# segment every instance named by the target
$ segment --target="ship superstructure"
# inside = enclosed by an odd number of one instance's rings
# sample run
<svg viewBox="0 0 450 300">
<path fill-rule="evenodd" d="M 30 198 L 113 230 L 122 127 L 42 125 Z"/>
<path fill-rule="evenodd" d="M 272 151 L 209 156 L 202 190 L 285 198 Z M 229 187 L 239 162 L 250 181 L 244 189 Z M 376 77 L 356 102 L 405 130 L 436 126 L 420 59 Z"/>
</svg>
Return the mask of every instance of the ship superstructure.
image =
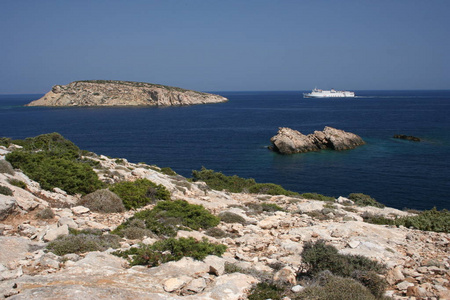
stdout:
<svg viewBox="0 0 450 300">
<path fill-rule="evenodd" d="M 355 97 L 355 93 L 350 91 L 339 91 L 334 89 L 328 90 L 323 90 L 315 88 L 309 93 L 305 93 L 303 94 L 304 98 L 327 98 L 340 97 L 338 98 L 347 97 Z"/>
</svg>

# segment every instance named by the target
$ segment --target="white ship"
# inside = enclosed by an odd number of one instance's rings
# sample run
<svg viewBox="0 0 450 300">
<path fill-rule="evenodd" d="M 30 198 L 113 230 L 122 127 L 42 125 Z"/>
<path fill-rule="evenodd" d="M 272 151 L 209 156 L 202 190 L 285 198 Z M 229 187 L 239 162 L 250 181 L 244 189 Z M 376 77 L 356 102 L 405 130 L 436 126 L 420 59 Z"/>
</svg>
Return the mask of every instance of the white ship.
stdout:
<svg viewBox="0 0 450 300">
<path fill-rule="evenodd" d="M 305 93 L 303 94 L 304 98 L 323 98 L 342 97 L 355 97 L 355 93 L 350 91 L 338 91 L 334 89 L 328 90 L 323 90 L 315 88 L 316 89 L 313 89 L 311 93 Z"/>
</svg>

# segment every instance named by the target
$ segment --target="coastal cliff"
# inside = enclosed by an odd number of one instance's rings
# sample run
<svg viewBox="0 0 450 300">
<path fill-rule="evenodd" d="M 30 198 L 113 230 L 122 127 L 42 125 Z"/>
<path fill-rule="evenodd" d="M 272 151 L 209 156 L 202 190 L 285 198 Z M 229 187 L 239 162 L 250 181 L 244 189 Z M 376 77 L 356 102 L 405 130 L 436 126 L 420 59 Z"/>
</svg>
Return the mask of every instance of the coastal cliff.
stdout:
<svg viewBox="0 0 450 300">
<path fill-rule="evenodd" d="M 28 106 L 173 106 L 203 104 L 227 102 L 227 98 L 217 95 L 161 85 L 139 82 L 108 80 L 88 80 L 86 81 L 76 81 L 66 85 L 55 85 L 50 92 L 46 93 L 43 97 L 26 105 Z"/>
</svg>

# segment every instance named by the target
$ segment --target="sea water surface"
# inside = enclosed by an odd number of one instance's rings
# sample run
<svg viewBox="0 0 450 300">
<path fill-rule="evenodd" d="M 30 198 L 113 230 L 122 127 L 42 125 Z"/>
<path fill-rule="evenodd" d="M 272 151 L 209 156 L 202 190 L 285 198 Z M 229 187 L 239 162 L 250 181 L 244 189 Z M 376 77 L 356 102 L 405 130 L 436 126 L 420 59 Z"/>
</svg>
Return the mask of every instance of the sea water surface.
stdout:
<svg viewBox="0 0 450 300">
<path fill-rule="evenodd" d="M 450 208 L 449 192 L 450 188 L 450 91 L 355 91 L 358 97 L 341 99 L 303 99 L 301 91 L 283 92 L 215 92 L 228 98 L 230 102 L 219 104 L 159 108 L 151 107 L 69 108 L 27 107 L 23 105 L 43 95 L 0 95 L 0 135 L 17 139 L 58 131 L 81 148 L 113 157 L 125 158 L 132 162 L 144 162 L 162 167 L 170 167 L 183 176 L 190 177 L 192 169 L 198 170 L 203 166 L 227 174 L 253 178 L 258 182 L 274 182 L 296 192 L 315 192 L 336 197 L 355 192 L 368 194 L 388 206 L 399 208 L 429 209 L 435 206 L 439 209 Z M 366 145 L 347 151 L 323 151 L 303 154 L 281 155 L 269 151 L 270 138 L 276 134 L 279 127 L 290 127 L 308 135 L 315 130 L 322 130 L 326 125 L 358 134 L 366 141 Z M 423 142 L 413 142 L 391 138 L 395 134 L 413 135 L 422 138 Z"/>
</svg>

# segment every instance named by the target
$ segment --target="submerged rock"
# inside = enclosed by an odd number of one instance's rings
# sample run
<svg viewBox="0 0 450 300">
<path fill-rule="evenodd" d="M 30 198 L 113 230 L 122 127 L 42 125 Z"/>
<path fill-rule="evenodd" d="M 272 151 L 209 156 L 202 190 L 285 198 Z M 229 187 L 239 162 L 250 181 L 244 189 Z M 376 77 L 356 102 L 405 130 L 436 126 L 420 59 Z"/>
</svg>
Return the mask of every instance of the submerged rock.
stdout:
<svg viewBox="0 0 450 300">
<path fill-rule="evenodd" d="M 394 135 L 393 138 L 402 139 L 411 141 L 420 142 L 421 140 L 420 138 L 413 136 L 402 135 L 396 134 L 398 135 Z"/>
<path fill-rule="evenodd" d="M 31 102 L 26 106 L 163 106 L 186 105 L 214 103 L 227 102 L 227 98 L 217 95 L 178 88 L 148 83 L 110 80 L 90 80 L 86 81 L 76 81 L 66 85 L 55 85 L 52 90 L 39 99 Z"/>
<path fill-rule="evenodd" d="M 271 138 L 272 145 L 271 149 L 280 153 L 285 154 L 301 153 L 326 149 L 339 150 L 337 151 L 352 149 L 366 143 L 358 135 L 341 130 L 326 126 L 323 131 L 316 131 L 312 134 L 304 135 L 298 131 L 290 128 L 283 127 L 279 128 L 278 134 Z"/>
</svg>

